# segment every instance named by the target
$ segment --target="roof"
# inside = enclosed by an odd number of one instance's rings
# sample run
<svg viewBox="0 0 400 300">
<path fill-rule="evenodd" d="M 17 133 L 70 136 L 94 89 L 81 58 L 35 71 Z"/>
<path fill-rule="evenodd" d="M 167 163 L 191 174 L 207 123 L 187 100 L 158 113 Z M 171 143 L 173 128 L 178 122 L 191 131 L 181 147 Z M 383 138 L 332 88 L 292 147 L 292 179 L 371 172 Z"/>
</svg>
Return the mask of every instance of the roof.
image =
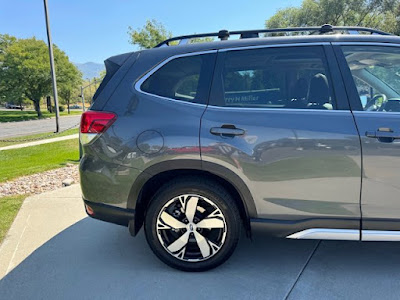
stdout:
<svg viewBox="0 0 400 300">
<path fill-rule="evenodd" d="M 320 43 L 327 42 L 327 43 L 340 42 L 377 43 L 387 43 L 400 44 L 400 37 L 392 35 L 358 34 L 343 34 L 335 35 L 331 34 L 329 35 L 308 35 L 286 36 L 280 36 L 256 38 L 248 38 L 244 39 L 228 40 L 189 44 L 165 47 L 152 48 L 144 51 L 155 52 L 162 54 L 159 52 L 165 52 L 165 55 L 172 55 L 184 53 L 197 52 L 211 50 L 216 50 L 228 48 L 236 48 L 253 46 L 291 44 L 314 43 Z"/>
</svg>

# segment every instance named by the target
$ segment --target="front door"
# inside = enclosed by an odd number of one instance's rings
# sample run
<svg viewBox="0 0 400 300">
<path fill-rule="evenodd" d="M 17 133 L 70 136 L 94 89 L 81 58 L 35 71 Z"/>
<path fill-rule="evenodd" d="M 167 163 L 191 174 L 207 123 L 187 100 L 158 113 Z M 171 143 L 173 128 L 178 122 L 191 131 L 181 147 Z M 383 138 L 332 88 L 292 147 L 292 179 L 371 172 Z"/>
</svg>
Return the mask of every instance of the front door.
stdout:
<svg viewBox="0 0 400 300">
<path fill-rule="evenodd" d="M 351 74 L 354 80 L 348 80 L 348 89 L 352 97 L 351 101 L 355 119 L 360 133 L 363 158 L 362 194 L 361 198 L 363 240 L 370 240 L 383 239 L 382 234 L 395 234 L 393 233 L 376 233 L 375 230 L 383 231 L 400 230 L 400 45 L 351 45 L 347 44 L 336 48 L 339 56 L 346 65 L 342 64 L 344 75 Z"/>
<path fill-rule="evenodd" d="M 201 153 L 204 164 L 218 164 L 237 174 L 249 188 L 255 203 L 256 215 L 251 217 L 276 224 L 277 235 L 290 234 L 280 227 L 280 222 L 296 224 L 298 231 L 309 228 L 330 228 L 359 229 L 360 216 L 359 201 L 360 194 L 361 160 L 359 137 L 348 103 L 343 84 L 334 58 L 327 60 L 333 53 L 329 45 L 305 45 L 298 46 L 286 46 L 251 49 L 235 49 L 219 52 L 209 104 L 202 118 L 201 127 Z"/>
</svg>

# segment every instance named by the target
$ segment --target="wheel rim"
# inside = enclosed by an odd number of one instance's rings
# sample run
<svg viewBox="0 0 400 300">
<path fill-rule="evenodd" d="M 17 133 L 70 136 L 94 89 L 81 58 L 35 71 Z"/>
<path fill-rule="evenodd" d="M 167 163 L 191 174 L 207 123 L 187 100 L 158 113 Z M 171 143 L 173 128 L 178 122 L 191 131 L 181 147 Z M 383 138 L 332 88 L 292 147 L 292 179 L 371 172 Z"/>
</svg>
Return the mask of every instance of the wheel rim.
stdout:
<svg viewBox="0 0 400 300">
<path fill-rule="evenodd" d="M 210 258 L 220 251 L 225 242 L 227 230 L 227 226 L 224 215 L 216 204 L 205 197 L 193 194 L 185 194 L 173 198 L 166 203 L 162 208 L 157 218 L 156 229 L 158 240 L 164 248 L 169 254 L 178 259 L 189 262 L 197 262 L 206 260 Z"/>
</svg>

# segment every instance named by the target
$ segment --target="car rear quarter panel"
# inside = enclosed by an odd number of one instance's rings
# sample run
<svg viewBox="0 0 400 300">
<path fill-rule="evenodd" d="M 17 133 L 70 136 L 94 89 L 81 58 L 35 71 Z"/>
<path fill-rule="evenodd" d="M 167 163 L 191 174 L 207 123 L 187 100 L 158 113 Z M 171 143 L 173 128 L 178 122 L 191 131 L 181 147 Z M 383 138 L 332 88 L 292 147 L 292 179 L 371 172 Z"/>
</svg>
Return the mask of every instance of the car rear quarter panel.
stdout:
<svg viewBox="0 0 400 300">
<path fill-rule="evenodd" d="M 102 110 L 115 112 L 118 117 L 114 124 L 102 135 L 90 145 L 85 147 L 81 165 L 82 183 L 84 196 L 87 200 L 126 207 L 131 187 L 140 173 L 153 165 L 165 162 L 173 163 L 175 161 L 196 162 L 201 168 L 199 142 L 200 119 L 205 109 L 205 105 L 193 104 L 145 94 L 134 89 L 134 84 L 139 75 L 135 68 L 131 69 Z M 140 66 L 140 60 L 136 63 L 142 71 L 145 66 Z"/>
</svg>

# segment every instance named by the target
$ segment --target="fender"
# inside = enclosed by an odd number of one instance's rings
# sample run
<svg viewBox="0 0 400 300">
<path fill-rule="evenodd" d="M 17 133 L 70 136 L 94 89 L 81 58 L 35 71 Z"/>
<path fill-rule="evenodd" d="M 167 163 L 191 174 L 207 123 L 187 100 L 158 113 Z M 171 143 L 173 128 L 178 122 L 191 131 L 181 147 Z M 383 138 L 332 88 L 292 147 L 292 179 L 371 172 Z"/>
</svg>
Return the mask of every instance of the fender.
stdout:
<svg viewBox="0 0 400 300">
<path fill-rule="evenodd" d="M 248 218 L 257 218 L 257 213 L 253 197 L 245 182 L 234 172 L 224 167 L 214 163 L 197 160 L 185 159 L 179 159 L 177 160 L 171 160 L 155 164 L 144 170 L 137 178 L 133 184 L 129 196 L 127 206 L 128 209 L 136 209 L 137 200 L 140 196 L 141 191 L 146 182 L 154 176 L 163 172 L 178 170 L 190 170 L 205 171 L 223 179 L 236 188 L 243 202 Z"/>
</svg>

